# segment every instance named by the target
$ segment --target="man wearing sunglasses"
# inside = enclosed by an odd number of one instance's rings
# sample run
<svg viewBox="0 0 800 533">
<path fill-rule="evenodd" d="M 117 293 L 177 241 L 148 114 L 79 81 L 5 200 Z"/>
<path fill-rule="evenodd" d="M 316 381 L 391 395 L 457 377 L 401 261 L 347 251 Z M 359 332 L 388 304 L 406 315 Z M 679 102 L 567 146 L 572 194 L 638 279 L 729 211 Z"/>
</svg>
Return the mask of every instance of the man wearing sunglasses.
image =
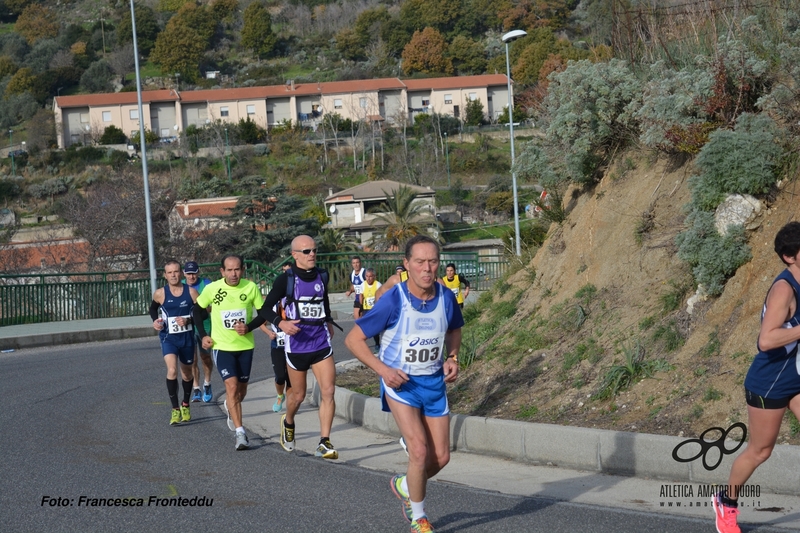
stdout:
<svg viewBox="0 0 800 533">
<path fill-rule="evenodd" d="M 287 451 L 294 451 L 295 432 L 294 417 L 305 397 L 307 372 L 311 370 L 319 384 L 321 396 L 319 409 L 320 429 L 320 443 L 314 455 L 327 459 L 338 459 L 338 453 L 331 443 L 330 434 L 335 411 L 334 397 L 335 383 L 335 367 L 332 355 L 333 320 L 330 309 L 326 279 L 316 267 L 316 244 L 311 236 L 301 235 L 294 239 L 291 246 L 294 263 L 292 269 L 278 276 L 258 315 L 286 334 L 284 347 L 289 381 L 292 385 L 291 391 L 287 393 L 286 412 L 281 419 L 280 445 Z M 272 308 L 284 297 L 284 319 Z M 293 277 L 292 294 L 286 294 L 289 276 Z"/>
</svg>

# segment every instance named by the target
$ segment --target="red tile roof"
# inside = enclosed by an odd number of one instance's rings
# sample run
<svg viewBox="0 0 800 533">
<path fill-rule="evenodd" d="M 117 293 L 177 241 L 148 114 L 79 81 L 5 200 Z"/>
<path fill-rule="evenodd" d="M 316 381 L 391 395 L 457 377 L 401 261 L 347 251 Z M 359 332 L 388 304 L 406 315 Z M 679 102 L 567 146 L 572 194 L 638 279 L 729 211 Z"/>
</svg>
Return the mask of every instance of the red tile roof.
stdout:
<svg viewBox="0 0 800 533">
<path fill-rule="evenodd" d="M 113 105 L 126 105 L 138 103 L 136 92 L 123 92 L 121 93 L 105 93 L 85 95 L 59 96 L 54 98 L 60 108 L 75 107 Z M 163 101 L 177 101 L 178 97 L 175 90 L 168 90 L 142 91 L 142 103 L 147 103 Z"/>
<path fill-rule="evenodd" d="M 408 90 L 424 90 L 431 89 L 435 90 L 456 89 L 485 87 L 492 85 L 503 85 L 507 84 L 507 79 L 505 75 L 501 74 L 495 74 L 491 75 L 483 75 L 459 77 L 429 78 L 423 79 L 403 80 Z"/>
<path fill-rule="evenodd" d="M 200 218 L 214 217 L 216 218 L 228 216 L 238 201 L 238 197 L 223 198 L 204 200 L 191 200 L 187 202 L 177 202 L 174 207 L 175 212 L 183 219 Z"/>
<path fill-rule="evenodd" d="M 321 94 L 329 95 L 386 90 L 400 90 L 404 88 L 411 90 L 438 90 L 485 87 L 491 85 L 506 85 L 505 74 L 488 75 L 404 80 L 397 78 L 385 78 L 316 83 L 307 83 L 222 89 L 212 89 L 176 92 L 172 89 L 166 89 L 142 92 L 142 103 L 174 101 L 179 100 L 186 103 L 197 102 L 217 102 L 260 99 Z M 60 108 L 112 105 L 128 105 L 137 103 L 137 96 L 135 92 L 58 96 L 54 99 Z"/>
</svg>

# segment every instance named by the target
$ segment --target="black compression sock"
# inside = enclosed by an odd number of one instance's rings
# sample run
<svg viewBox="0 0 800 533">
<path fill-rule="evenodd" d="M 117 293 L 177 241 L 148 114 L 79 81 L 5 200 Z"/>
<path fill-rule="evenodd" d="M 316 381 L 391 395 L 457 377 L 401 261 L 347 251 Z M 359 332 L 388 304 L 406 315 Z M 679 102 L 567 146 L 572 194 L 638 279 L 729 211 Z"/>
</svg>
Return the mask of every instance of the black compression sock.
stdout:
<svg viewBox="0 0 800 533">
<path fill-rule="evenodd" d="M 177 379 L 167 379 L 166 381 L 168 393 L 173 409 L 179 409 L 178 396 L 177 398 L 178 384 Z"/>
<path fill-rule="evenodd" d="M 188 381 L 182 381 L 183 387 L 183 403 L 188 405 L 193 387 L 193 379 Z"/>
</svg>

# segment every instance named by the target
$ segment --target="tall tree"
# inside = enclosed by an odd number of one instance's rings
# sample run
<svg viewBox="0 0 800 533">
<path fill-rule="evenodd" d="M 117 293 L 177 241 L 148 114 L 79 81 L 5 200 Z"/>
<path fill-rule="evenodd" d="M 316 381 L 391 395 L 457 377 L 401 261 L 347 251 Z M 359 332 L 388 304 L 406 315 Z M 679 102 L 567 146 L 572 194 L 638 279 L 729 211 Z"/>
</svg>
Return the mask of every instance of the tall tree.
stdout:
<svg viewBox="0 0 800 533">
<path fill-rule="evenodd" d="M 25 37 L 26 41 L 31 45 L 42 39 L 58 37 L 60 26 L 55 12 L 40 4 L 30 4 L 25 8 L 17 19 L 14 30 Z"/>
<path fill-rule="evenodd" d="M 441 73 L 452 74 L 452 65 L 445 55 L 447 45 L 441 33 L 433 28 L 427 26 L 424 30 L 415 32 L 411 40 L 403 50 L 402 56 L 403 62 L 403 70 L 407 75 L 416 72 L 429 73 Z"/>
<path fill-rule="evenodd" d="M 309 205 L 307 198 L 300 196 L 287 194 L 285 185 L 281 184 L 270 187 L 263 187 L 263 176 L 253 176 L 242 180 L 241 187 L 248 192 L 241 196 L 228 219 L 233 226 L 222 235 L 222 246 L 226 249 L 235 250 L 246 258 L 268 263 L 289 254 L 292 239 L 301 234 L 315 235 L 318 229 L 318 224 L 315 218 L 305 215 Z"/>
<path fill-rule="evenodd" d="M 485 71 L 487 62 L 483 45 L 481 43 L 464 36 L 458 35 L 453 40 L 447 49 L 447 55 L 451 62 L 454 70 L 459 75 L 474 75 L 483 73 Z"/>
<path fill-rule="evenodd" d="M 203 56 L 206 46 L 201 37 L 195 30 L 186 25 L 178 23 L 174 24 L 169 23 L 163 32 L 159 34 L 151 55 L 151 60 L 160 66 L 162 72 L 167 74 L 180 73 L 182 78 L 187 81 L 196 81 L 199 71 L 199 63 Z"/>
<path fill-rule="evenodd" d="M 278 39 L 272 29 L 272 21 L 271 16 L 265 5 L 260 2 L 253 2 L 245 9 L 244 16 L 244 26 L 241 33 L 241 43 L 243 47 L 253 50 L 254 54 L 261 58 L 268 57 L 272 52 Z"/>
<path fill-rule="evenodd" d="M 149 56 L 160 30 L 155 13 L 150 7 L 138 3 L 134 3 L 134 11 L 136 19 L 137 43 L 139 53 L 145 56 Z M 132 21 L 130 15 L 130 9 L 123 15 L 117 27 L 116 33 L 117 43 L 121 45 L 133 41 Z"/>
</svg>

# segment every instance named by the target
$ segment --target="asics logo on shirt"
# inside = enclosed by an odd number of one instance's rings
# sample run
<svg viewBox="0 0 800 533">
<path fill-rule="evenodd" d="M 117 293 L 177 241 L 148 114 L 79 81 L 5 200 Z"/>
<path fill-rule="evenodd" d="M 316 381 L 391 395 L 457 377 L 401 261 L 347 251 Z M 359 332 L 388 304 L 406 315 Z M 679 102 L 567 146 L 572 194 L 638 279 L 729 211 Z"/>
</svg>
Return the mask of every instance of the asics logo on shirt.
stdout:
<svg viewBox="0 0 800 533">
<path fill-rule="evenodd" d="M 437 345 L 440 339 L 437 338 L 427 339 L 416 337 L 409 342 L 409 346 L 413 347 L 418 345 L 420 346 Z"/>
</svg>

